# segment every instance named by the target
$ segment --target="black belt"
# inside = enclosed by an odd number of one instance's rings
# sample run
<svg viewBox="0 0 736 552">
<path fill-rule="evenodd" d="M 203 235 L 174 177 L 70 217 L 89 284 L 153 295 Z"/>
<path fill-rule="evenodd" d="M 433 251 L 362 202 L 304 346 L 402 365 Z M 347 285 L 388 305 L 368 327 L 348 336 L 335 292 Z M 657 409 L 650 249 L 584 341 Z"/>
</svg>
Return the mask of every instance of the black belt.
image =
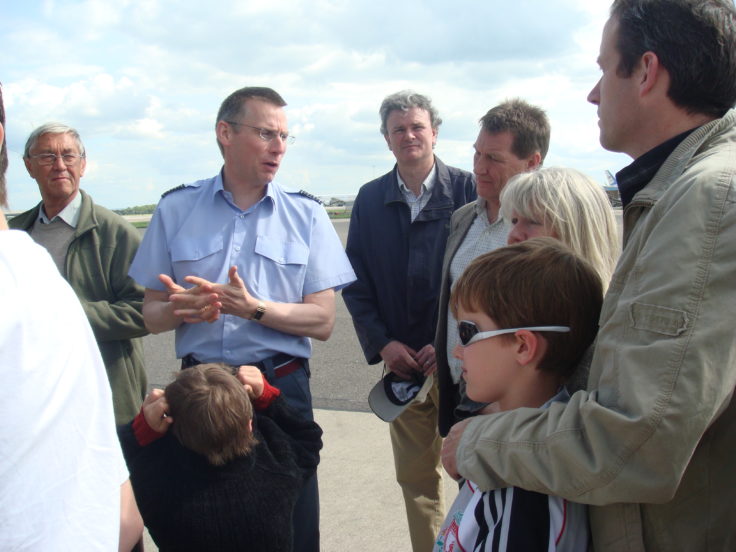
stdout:
<svg viewBox="0 0 736 552">
<path fill-rule="evenodd" d="M 282 353 L 279 353 L 275 355 L 257 362 L 244 362 L 240 365 L 251 365 L 255 366 L 269 377 L 272 373 L 274 378 L 278 379 L 286 376 L 294 372 L 303 366 L 303 359 Z M 182 357 L 181 365 L 181 369 L 189 368 L 203 363 L 191 354 L 188 354 Z"/>
</svg>

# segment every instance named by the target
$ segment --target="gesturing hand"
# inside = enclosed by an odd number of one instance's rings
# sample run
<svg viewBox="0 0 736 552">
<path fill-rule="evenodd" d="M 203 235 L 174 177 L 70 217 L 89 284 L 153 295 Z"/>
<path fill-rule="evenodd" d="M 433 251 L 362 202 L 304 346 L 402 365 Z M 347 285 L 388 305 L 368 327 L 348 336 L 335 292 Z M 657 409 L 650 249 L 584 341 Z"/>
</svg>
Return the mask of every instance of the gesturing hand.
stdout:
<svg viewBox="0 0 736 552">
<path fill-rule="evenodd" d="M 217 294 L 213 292 L 214 285 L 205 279 L 197 278 L 198 282 L 191 289 L 186 289 L 175 283 L 168 275 L 162 274 L 158 278 L 166 287 L 169 294 L 169 301 L 174 304 L 174 315 L 181 317 L 186 323 L 213 322 L 219 318 L 221 307 Z M 184 279 L 193 284 L 189 279 L 195 277 L 188 277 Z"/>
<path fill-rule="evenodd" d="M 238 274 L 236 266 L 231 266 L 228 272 L 228 283 L 224 284 L 212 284 L 211 282 L 195 276 L 189 276 L 185 277 L 185 281 L 201 288 L 204 294 L 210 291 L 216 295 L 219 311 L 225 314 L 232 314 L 246 319 L 251 317 L 257 306 L 258 301 L 249 293 L 245 284 Z"/>
</svg>

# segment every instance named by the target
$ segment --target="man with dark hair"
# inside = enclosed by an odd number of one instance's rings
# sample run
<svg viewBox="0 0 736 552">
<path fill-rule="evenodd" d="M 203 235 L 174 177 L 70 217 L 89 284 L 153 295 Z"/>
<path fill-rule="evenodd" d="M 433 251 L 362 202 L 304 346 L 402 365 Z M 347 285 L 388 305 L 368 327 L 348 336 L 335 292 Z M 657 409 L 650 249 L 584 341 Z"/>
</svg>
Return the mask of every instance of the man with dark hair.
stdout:
<svg viewBox="0 0 736 552">
<path fill-rule="evenodd" d="M 224 362 L 230 365 L 257 365 L 272 384 L 281 390 L 287 402 L 308 421 L 313 419 L 309 377 L 310 338 L 329 339 L 335 320 L 335 292 L 354 280 L 354 274 L 321 201 L 307 193 L 283 187 L 273 181 L 288 147 L 295 139 L 288 131 L 283 98 L 270 88 L 246 87 L 231 94 L 222 104 L 216 120 L 216 136 L 225 164 L 217 176 L 175 188 L 162 196 L 129 274 L 146 288 L 143 309 L 145 324 L 153 333 L 176 330 L 176 352 L 184 368 L 205 362 Z M 319 550 L 319 505 L 316 473 L 308 479 L 294 515 L 296 550 Z"/>
<path fill-rule="evenodd" d="M 322 432 L 317 424 L 297 415 L 255 366 L 242 366 L 236 369 L 220 364 L 202 364 L 180 372 L 164 391 L 156 389 L 147 397 L 140 412 L 133 421 L 118 430 L 141 513 L 152 537 L 161 551 L 216 550 L 220 552 L 258 551 L 287 552 L 292 551 L 292 513 L 303 482 L 315 472 L 319 459 Z"/>
<path fill-rule="evenodd" d="M 0 471 L 0 509 L 2 516 L 0 535 L 0 550 L 131 550 L 141 536 L 143 527 L 115 431 L 112 398 L 103 363 L 89 323 L 73 290 L 57 271 L 47 251 L 32 240 L 26 233 L 9 229 L 4 215 L 0 209 L 0 358 L 0 375 L 4 384 L 0 388 L 0 441 L 2 445 L 2 467 Z M 4 137 L 5 113 L 0 86 L 0 208 L 6 205 L 5 173 L 7 166 L 7 150 Z"/>
<path fill-rule="evenodd" d="M 139 231 L 117 214 L 93 202 L 92 198 L 78 187 L 86 167 L 86 154 L 80 135 L 74 128 L 58 123 L 47 123 L 35 129 L 26 141 L 24 159 L 29 175 L 37 181 L 42 200 L 37 206 L 13 218 L 10 227 L 27 231 L 35 241 L 47 249 L 60 272 L 76 292 L 93 329 L 104 361 L 113 394 L 116 423 L 126 423 L 138 410 L 148 389 L 141 336 L 147 335 L 142 316 L 143 290 L 127 273 L 141 239 Z"/>
<path fill-rule="evenodd" d="M 624 205 L 624 248 L 605 298 L 586 391 L 576 392 L 564 408 L 487 416 L 454 426 L 442 455 L 448 471 L 473 479 L 484 489 L 515 485 L 588 503 L 595 551 L 642 550 L 736 550 L 734 510 L 736 407 L 732 394 L 736 385 L 736 342 L 730 318 L 736 309 L 736 115 L 736 10 L 732 0 L 623 0 L 615 1 L 604 29 L 598 61 L 603 74 L 587 99 L 598 107 L 601 144 L 608 149 L 629 154 L 635 161 L 616 175 Z"/>
<path fill-rule="evenodd" d="M 508 180 L 517 174 L 535 169 L 542 164 L 549 148 L 550 126 L 544 110 L 519 99 L 510 99 L 492 108 L 480 119 L 481 129 L 474 145 L 474 169 L 479 199 L 461 208 L 453 215 L 442 267 L 442 281 L 440 289 L 439 314 L 435 340 L 437 359 L 437 377 L 439 381 L 439 432 L 445 436 L 453 423 L 470 415 L 482 406 L 465 398 L 464 383 L 461 379 L 461 362 L 451 354 L 458 343 L 457 324 L 448 304 L 452 286 L 472 260 L 482 254 L 506 245 L 510 225 L 500 214 L 500 195 Z"/>
<path fill-rule="evenodd" d="M 387 369 L 403 380 L 431 378 L 435 368 L 435 355 L 432 343 L 436 324 L 441 262 L 451 214 L 476 196 L 471 173 L 443 164 L 433 153 L 441 118 L 427 97 L 407 90 L 387 96 L 380 107 L 381 131 L 396 160 L 394 170 L 362 186 L 353 206 L 346 251 L 359 279 L 342 293 L 367 361 L 370 365 L 382 361 Z M 439 457 L 441 439 L 437 432 L 437 388 L 435 383 L 427 396 L 419 398 L 389 425 L 397 479 L 403 491 L 412 545 L 415 551 L 430 551 L 444 514 L 442 478 Z"/>
</svg>

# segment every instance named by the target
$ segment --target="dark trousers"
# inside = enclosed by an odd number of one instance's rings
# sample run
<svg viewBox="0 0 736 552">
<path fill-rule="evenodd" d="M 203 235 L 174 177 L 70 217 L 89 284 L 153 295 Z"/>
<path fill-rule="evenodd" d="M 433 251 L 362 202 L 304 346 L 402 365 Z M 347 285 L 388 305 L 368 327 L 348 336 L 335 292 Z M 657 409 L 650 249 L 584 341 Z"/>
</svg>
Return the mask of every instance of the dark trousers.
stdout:
<svg viewBox="0 0 736 552">
<path fill-rule="evenodd" d="M 295 507 L 293 517 L 294 543 L 294 552 L 318 552 L 320 548 L 319 541 L 319 497 L 317 475 L 316 473 L 305 482 Z M 306 419 L 313 420 L 313 415 L 311 393 L 309 387 L 309 365 L 308 360 L 304 360 L 304 368 L 286 376 L 269 382 L 282 391 L 284 397 L 291 407 L 295 409 Z"/>
</svg>

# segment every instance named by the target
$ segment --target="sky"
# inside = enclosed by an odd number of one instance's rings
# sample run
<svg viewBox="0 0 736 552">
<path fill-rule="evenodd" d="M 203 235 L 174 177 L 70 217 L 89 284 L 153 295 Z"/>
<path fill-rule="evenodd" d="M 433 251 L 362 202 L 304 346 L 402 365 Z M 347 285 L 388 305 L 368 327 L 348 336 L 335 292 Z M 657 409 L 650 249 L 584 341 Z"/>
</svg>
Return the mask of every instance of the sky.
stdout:
<svg viewBox="0 0 736 552">
<path fill-rule="evenodd" d="M 626 155 L 607 152 L 599 146 L 596 110 L 585 98 L 600 76 L 596 60 L 609 3 L 597 0 L 454 0 L 402 0 L 394 3 L 383 0 L 158 0 L 4 1 L 0 30 L 0 75 L 6 107 L 9 156 L 8 184 L 10 210 L 27 210 L 40 200 L 37 185 L 27 174 L 21 156 L 29 132 L 43 123 L 56 120 L 77 128 L 87 149 L 87 170 L 80 184 L 98 203 L 114 209 L 157 202 L 162 193 L 175 186 L 216 175 L 223 163 L 214 136 L 215 115 L 223 98 L 242 86 L 270 86 L 285 98 L 290 133 L 296 136 L 282 163 L 276 181 L 323 197 L 355 195 L 362 184 L 391 170 L 395 161 L 379 131 L 378 109 L 384 96 L 408 88 L 429 96 L 443 119 L 435 152 L 445 163 L 472 171 L 473 144 L 479 132 L 478 119 L 489 109 L 507 98 L 520 97 L 547 110 L 552 128 L 551 147 L 544 165 L 576 167 L 603 185 L 606 170 L 617 171 L 631 162 Z"/>
</svg>

